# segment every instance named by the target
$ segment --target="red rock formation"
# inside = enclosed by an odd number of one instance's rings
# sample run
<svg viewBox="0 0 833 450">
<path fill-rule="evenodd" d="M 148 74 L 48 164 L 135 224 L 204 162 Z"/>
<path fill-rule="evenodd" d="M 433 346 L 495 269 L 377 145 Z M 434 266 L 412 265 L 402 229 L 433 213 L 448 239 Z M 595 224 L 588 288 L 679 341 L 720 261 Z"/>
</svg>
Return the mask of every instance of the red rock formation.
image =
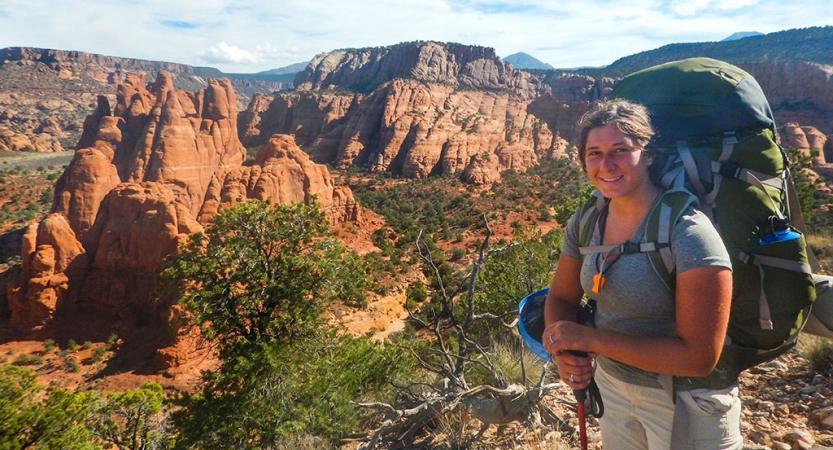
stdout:
<svg viewBox="0 0 833 450">
<path fill-rule="evenodd" d="M 62 302 L 71 301 L 71 296 L 67 295 L 70 277 L 78 282 L 87 267 L 87 255 L 64 216 L 54 213 L 39 224 L 30 226 L 23 237 L 22 250 L 22 263 L 23 272 L 20 282 L 7 284 L 7 293 L 11 315 L 10 323 L 14 329 L 36 329 L 47 323 L 57 308 L 63 306 Z"/>
<path fill-rule="evenodd" d="M 8 128 L 0 128 L 0 151 L 25 151 L 54 152 L 65 151 L 58 139 L 58 135 L 52 134 L 55 131 L 48 128 L 41 132 L 35 131 L 31 134 L 16 132 Z"/>
<path fill-rule="evenodd" d="M 814 150 L 818 153 L 813 157 L 813 164 L 816 165 L 826 164 L 825 149 L 827 141 L 827 136 L 814 127 L 810 126 L 802 126 L 797 123 L 792 122 L 783 125 L 779 127 L 779 132 L 780 144 L 786 148 L 795 148 L 801 151 L 808 156 L 811 156 L 811 151 Z"/>
<path fill-rule="evenodd" d="M 516 71 L 496 57 L 491 48 L 422 42 L 371 49 L 342 50 L 319 55 L 294 80 L 300 91 L 257 97 L 241 117 L 240 127 L 242 139 L 248 145 L 265 142 L 265 138 L 275 133 L 292 134 L 298 143 L 312 154 L 315 161 L 331 163 L 340 169 L 359 164 L 375 172 L 389 171 L 406 177 L 420 178 L 439 173 L 466 173 L 464 178 L 472 183 L 487 184 L 497 180 L 502 170 L 524 171 L 542 158 L 566 157 L 566 140 L 577 139 L 577 121 L 593 102 L 605 97 L 616 80 L 565 73 L 549 75 L 542 81 L 526 72 Z"/>
<path fill-rule="evenodd" d="M 309 202 L 315 197 L 333 224 L 348 221 L 357 221 L 360 216 L 360 209 L 349 188 L 342 186 L 334 186 L 328 170 L 322 165 L 313 163 L 309 156 L 297 146 L 292 135 L 273 135 L 266 144 L 260 147 L 253 165 L 239 167 L 227 172 L 223 178 L 216 178 L 200 216 L 201 220 L 208 221 L 218 208 L 230 206 L 246 199 L 256 199 L 270 202 L 271 204 L 298 201 Z"/>
<path fill-rule="evenodd" d="M 359 207 L 348 187 L 335 187 L 325 166 L 313 163 L 289 136 L 276 136 L 261 148 L 254 162 L 243 164 L 247 154 L 237 136 L 236 95 L 227 79 L 209 80 L 207 88 L 193 93 L 174 89 L 169 73 L 160 72 L 153 84 L 145 84 L 142 74 L 128 74 L 118 89 L 113 110 L 105 97 L 100 97 L 96 110 L 87 119 L 77 153 L 56 185 L 52 216 L 27 232 L 23 248 L 23 278 L 8 286 L 13 325 L 20 328 L 42 326 L 62 307 L 117 314 L 128 309 L 162 320 L 171 316 L 170 305 L 151 301 L 164 257 L 176 249 L 177 243 L 190 233 L 201 231 L 218 209 L 252 197 L 280 202 L 317 198 L 333 223 L 359 218 Z"/>
<path fill-rule="evenodd" d="M 540 87 L 540 80 L 527 72 L 515 70 L 512 65 L 501 61 L 492 48 L 457 44 L 444 44 L 432 42 L 416 42 L 378 48 L 341 50 L 316 55 L 304 71 L 297 74 L 294 83 L 297 89 L 302 91 L 328 89 L 340 87 L 368 93 L 377 86 L 397 78 L 411 79 L 469 89 L 504 90 L 529 98 L 534 97 Z"/>
<path fill-rule="evenodd" d="M 381 85 L 370 94 L 293 93 L 277 94 L 267 106 L 269 99 L 261 96 L 247 111 L 246 122 L 240 126 L 246 133 L 244 140 L 257 141 L 259 137 L 275 133 L 294 134 L 299 144 L 310 148 L 314 159 L 344 168 L 354 165 L 363 165 L 376 172 L 389 171 L 408 177 L 424 178 L 434 173 L 462 173 L 477 154 L 495 154 L 495 173 L 505 170 L 521 171 L 537 163 L 539 156 L 563 157 L 547 124 L 528 112 L 530 100 L 507 91 L 459 90 L 449 85 L 401 79 L 395 79 Z"/>
<path fill-rule="evenodd" d="M 784 62 L 778 63 L 763 62 L 740 64 L 739 66 L 754 76 L 762 88 L 772 108 L 777 123 L 796 122 L 816 127 L 826 133 L 833 133 L 833 66 L 806 62 Z"/>
</svg>

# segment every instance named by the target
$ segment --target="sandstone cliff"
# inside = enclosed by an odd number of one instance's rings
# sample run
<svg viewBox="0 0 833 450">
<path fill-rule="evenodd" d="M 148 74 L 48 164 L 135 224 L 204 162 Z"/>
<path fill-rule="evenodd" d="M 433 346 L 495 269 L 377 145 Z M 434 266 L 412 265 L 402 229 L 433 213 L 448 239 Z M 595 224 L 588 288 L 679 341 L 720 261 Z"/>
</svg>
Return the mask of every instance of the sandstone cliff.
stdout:
<svg viewBox="0 0 833 450">
<path fill-rule="evenodd" d="M 814 127 L 826 134 L 833 134 L 833 66 L 806 62 L 761 63 L 740 64 L 739 66 L 754 76 L 761 86 L 773 110 L 777 124 L 795 122 Z"/>
<path fill-rule="evenodd" d="M 259 151 L 254 161 L 246 161 L 246 152 L 238 138 L 235 93 L 227 79 L 209 79 L 205 88 L 194 92 L 174 89 L 170 73 L 161 70 L 153 83 L 145 83 L 143 74 L 127 73 L 112 107 L 105 96 L 99 97 L 96 109 L 89 115 L 74 158 L 56 184 L 52 215 L 30 228 L 23 241 L 23 278 L 8 287 L 13 328 L 37 330 L 62 310 L 100 311 L 104 314 L 119 314 L 126 310 L 137 311 L 161 321 L 170 316 L 169 305 L 151 301 L 164 256 L 175 250 L 178 242 L 188 234 L 202 230 L 218 209 L 252 197 L 277 202 L 308 201 L 315 195 L 333 223 L 359 218 L 359 208 L 348 188 L 334 185 L 326 168 L 311 161 L 290 136 L 273 136 Z"/>
<path fill-rule="evenodd" d="M 297 91 L 266 96 L 255 96 L 247 109 L 240 117 L 241 140 L 248 145 L 258 144 L 274 133 L 293 134 L 300 145 L 308 149 L 316 161 L 330 163 L 342 169 L 357 164 L 375 172 L 387 171 L 407 177 L 423 178 L 432 174 L 459 173 L 469 182 L 487 184 L 500 179 L 499 172 L 506 170 L 524 171 L 543 157 L 567 157 L 567 144 L 551 127 L 558 120 L 546 121 L 535 115 L 532 104 L 540 93 L 549 91 L 536 76 L 514 69 L 499 59 L 490 48 L 423 42 L 373 49 L 342 50 L 320 55 L 313 59 L 305 71 L 296 76 Z M 588 108 L 589 100 L 565 102 L 552 99 L 552 108 L 572 112 L 561 121 L 565 123 Z"/>
<path fill-rule="evenodd" d="M 197 90 L 204 86 L 210 69 L 174 63 L 107 56 L 75 51 L 19 47 L 0 48 L 0 150 L 61 151 L 75 146 L 83 126 L 84 118 L 97 103 L 98 93 L 110 91 L 119 84 L 125 82 L 128 73 L 136 72 L 152 78 L 160 70 L 168 71 L 176 88 L 191 91 Z M 231 82 L 240 98 L 239 110 L 243 109 L 255 92 L 270 92 L 287 88 L 286 83 L 275 81 L 267 75 L 230 77 Z M 224 76 L 217 69 L 215 79 Z M 115 96 L 111 94 L 109 100 L 114 102 Z"/>
<path fill-rule="evenodd" d="M 294 83 L 298 90 L 316 90 L 342 88 L 368 93 L 383 83 L 399 78 L 443 84 L 464 89 L 504 90 L 526 97 L 535 97 L 540 86 L 540 81 L 529 73 L 515 70 L 511 65 L 502 61 L 492 48 L 457 44 L 444 44 L 432 42 L 416 42 L 366 49 L 338 50 L 316 56 L 303 71 L 296 75 Z"/>
</svg>

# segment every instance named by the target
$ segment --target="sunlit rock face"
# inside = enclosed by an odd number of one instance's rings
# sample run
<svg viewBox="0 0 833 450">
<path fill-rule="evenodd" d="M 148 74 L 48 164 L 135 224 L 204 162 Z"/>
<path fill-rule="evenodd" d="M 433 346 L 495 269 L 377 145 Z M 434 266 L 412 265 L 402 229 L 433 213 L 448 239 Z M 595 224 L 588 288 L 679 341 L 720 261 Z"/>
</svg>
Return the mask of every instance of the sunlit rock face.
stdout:
<svg viewBox="0 0 833 450">
<path fill-rule="evenodd" d="M 21 330 L 41 328 L 63 310 L 97 311 L 124 316 L 129 309 L 163 321 L 171 315 L 169 302 L 153 300 L 163 261 L 188 234 L 203 230 L 220 208 L 251 198 L 279 202 L 319 200 L 332 223 L 357 219 L 361 212 L 348 187 L 335 186 L 325 166 L 314 162 L 295 144 L 293 136 L 274 136 L 263 145 L 254 161 L 246 162 L 246 151 L 237 135 L 237 114 L 235 93 L 227 79 L 208 80 L 206 88 L 193 92 L 174 90 L 169 73 L 161 71 L 153 83 L 145 83 L 143 74 L 128 74 L 118 88 L 114 106 L 102 95 L 93 113 L 88 116 L 75 156 L 57 182 L 51 216 L 29 229 L 24 238 L 21 279 L 8 285 L 12 326 Z"/>
</svg>

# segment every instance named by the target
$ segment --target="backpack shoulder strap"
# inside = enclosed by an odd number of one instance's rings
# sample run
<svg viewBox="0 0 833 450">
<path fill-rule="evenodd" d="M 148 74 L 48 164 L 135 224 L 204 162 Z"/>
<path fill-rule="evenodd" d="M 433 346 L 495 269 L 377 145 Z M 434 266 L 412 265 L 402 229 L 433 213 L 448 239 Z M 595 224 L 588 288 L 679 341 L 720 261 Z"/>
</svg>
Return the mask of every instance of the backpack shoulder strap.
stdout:
<svg viewBox="0 0 833 450">
<path fill-rule="evenodd" d="M 655 243 L 656 251 L 647 253 L 653 268 L 669 290 L 674 291 L 675 287 L 675 261 L 670 242 L 674 226 L 682 214 L 692 205 L 697 204 L 698 200 L 695 195 L 684 189 L 674 189 L 664 192 L 658 204 L 650 211 L 645 230 L 645 242 Z"/>
<path fill-rule="evenodd" d="M 594 232 L 598 225 L 600 215 L 604 213 L 607 207 L 608 200 L 603 197 L 600 191 L 596 190 L 593 194 L 579 209 L 579 241 L 580 249 L 586 248 L 590 243 Z M 582 256 L 586 253 L 582 251 Z"/>
<path fill-rule="evenodd" d="M 610 253 L 615 251 L 621 254 L 641 252 L 647 254 L 654 270 L 668 288 L 673 291 L 675 287 L 675 266 L 674 257 L 670 243 L 674 225 L 682 214 L 691 205 L 697 204 L 698 200 L 696 196 L 682 187 L 676 187 L 661 193 L 660 201 L 650 210 L 642 243 L 627 243 L 616 245 L 601 245 L 593 246 L 589 245 L 593 235 L 599 226 L 600 219 L 605 212 L 609 202 L 598 191 L 579 209 L 580 227 L 579 245 L 582 256 L 597 253 Z"/>
</svg>

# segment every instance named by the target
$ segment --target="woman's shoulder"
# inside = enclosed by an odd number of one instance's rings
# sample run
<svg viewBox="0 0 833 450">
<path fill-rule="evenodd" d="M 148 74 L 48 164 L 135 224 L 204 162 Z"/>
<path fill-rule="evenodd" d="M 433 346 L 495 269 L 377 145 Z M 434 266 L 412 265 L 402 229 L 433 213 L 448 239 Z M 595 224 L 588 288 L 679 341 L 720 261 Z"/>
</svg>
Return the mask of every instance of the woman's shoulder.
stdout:
<svg viewBox="0 0 833 450">
<path fill-rule="evenodd" d="M 731 267 L 729 256 L 722 239 L 712 222 L 705 213 L 692 206 L 687 209 L 680 217 L 674 227 L 671 243 L 674 254 L 679 255 L 678 264 L 681 257 L 689 262 L 682 264 L 683 268 L 678 266 L 678 271 L 684 271 L 688 266 L 707 265 L 715 265 Z"/>
</svg>

